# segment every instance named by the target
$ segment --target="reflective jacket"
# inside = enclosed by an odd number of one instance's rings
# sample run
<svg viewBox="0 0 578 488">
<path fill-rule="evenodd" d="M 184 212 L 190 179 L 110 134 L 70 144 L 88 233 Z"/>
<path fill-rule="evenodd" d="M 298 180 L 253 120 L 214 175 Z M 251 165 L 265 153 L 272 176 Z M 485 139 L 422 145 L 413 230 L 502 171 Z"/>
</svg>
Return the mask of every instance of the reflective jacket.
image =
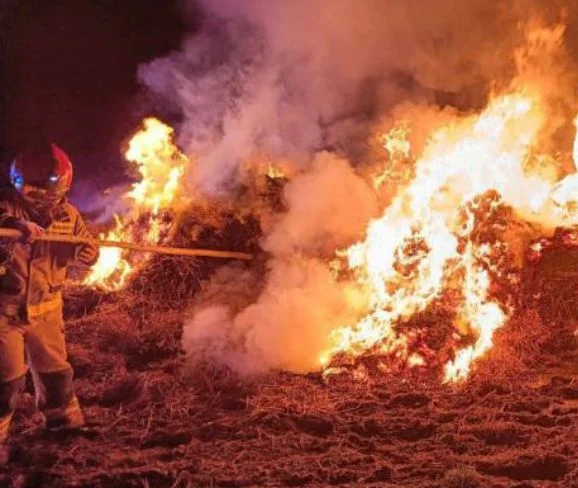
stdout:
<svg viewBox="0 0 578 488">
<path fill-rule="evenodd" d="M 29 321 L 35 317 L 62 307 L 62 296 L 61 292 L 67 273 L 67 267 L 76 262 L 88 266 L 95 262 L 81 262 L 76 259 L 77 251 L 82 245 L 38 241 L 31 243 L 24 243 L 12 240 L 0 239 L 0 314 Z M 40 216 L 29 210 L 15 191 L 11 189 L 0 190 L 0 227 L 15 228 L 19 220 L 32 221 L 44 227 L 47 232 L 85 237 L 91 237 L 77 209 L 64 199 L 48 216 Z"/>
</svg>

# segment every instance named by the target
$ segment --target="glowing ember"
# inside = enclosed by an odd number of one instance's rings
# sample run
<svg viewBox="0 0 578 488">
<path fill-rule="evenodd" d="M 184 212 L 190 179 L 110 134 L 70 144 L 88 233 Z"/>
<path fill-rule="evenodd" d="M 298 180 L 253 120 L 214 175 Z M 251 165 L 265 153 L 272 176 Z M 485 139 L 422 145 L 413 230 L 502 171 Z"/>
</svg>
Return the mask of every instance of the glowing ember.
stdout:
<svg viewBox="0 0 578 488">
<path fill-rule="evenodd" d="M 266 174 L 269 178 L 274 179 L 285 178 L 286 176 L 282 169 L 270 163 L 267 168 L 266 173 Z"/>
<path fill-rule="evenodd" d="M 135 163 L 142 179 L 132 187 L 126 198 L 130 205 L 130 212 L 124 216 L 116 216 L 114 228 L 106 234 L 99 236 L 101 239 L 152 244 L 162 243 L 170 228 L 170 221 L 165 214 L 168 209 L 173 210 L 176 205 L 180 183 L 186 165 L 189 161 L 185 155 L 181 153 L 173 141 L 173 129 L 154 118 L 148 118 L 143 121 L 144 127 L 131 140 L 125 156 L 127 160 Z M 99 260 L 93 267 L 89 276 L 85 279 L 84 284 L 90 286 L 97 286 L 108 291 L 121 289 L 135 270 L 146 261 L 147 257 L 142 255 L 132 256 L 117 248 L 102 248 Z"/>
</svg>

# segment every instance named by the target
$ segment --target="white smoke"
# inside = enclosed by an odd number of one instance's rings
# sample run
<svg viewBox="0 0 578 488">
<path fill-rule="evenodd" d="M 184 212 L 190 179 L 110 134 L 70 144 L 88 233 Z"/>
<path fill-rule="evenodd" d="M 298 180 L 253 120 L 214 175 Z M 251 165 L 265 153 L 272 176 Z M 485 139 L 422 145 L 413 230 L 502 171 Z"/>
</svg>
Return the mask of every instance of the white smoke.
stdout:
<svg viewBox="0 0 578 488">
<path fill-rule="evenodd" d="M 536 1 L 524 2 L 525 10 L 516 10 L 517 3 L 505 9 L 498 2 L 449 0 L 440 1 L 346 0 L 204 0 L 199 3 L 205 15 L 200 31 L 185 41 L 181 51 L 140 68 L 140 80 L 168 104 L 182 112 L 183 122 L 179 129 L 179 142 L 189 152 L 198 156 L 198 164 L 190 180 L 210 194 L 219 194 L 233 186 L 246 159 L 257 151 L 264 151 L 276 158 L 287 158 L 306 166 L 316 151 L 330 149 L 362 158 L 365 138 L 373 120 L 393 105 L 405 99 L 433 102 L 441 96 L 458 103 L 483 101 L 488 83 L 508 76 L 514 69 L 512 55 L 523 34 L 517 26 L 520 21 L 529 16 Z"/>
<path fill-rule="evenodd" d="M 299 258 L 273 261 L 264 290 L 256 301 L 235 315 L 229 305 L 218 305 L 200 306 L 184 328 L 183 344 L 191 361 L 208 358 L 225 364 L 244 374 L 258 373 L 273 368 L 304 372 L 320 368 L 319 353 L 329 346 L 329 334 L 335 327 L 355 322 L 367 305 L 362 295 L 353 284 L 342 284 L 334 281 L 327 266 L 319 260 Z M 213 279 L 211 285 L 217 285 L 218 281 Z"/>
<path fill-rule="evenodd" d="M 265 240 L 264 248 L 277 256 L 288 256 L 305 253 L 309 255 L 327 255 L 358 240 L 362 239 L 369 219 L 378 215 L 378 204 L 376 195 L 366 181 L 357 175 L 346 160 L 338 158 L 329 153 L 321 153 L 313 160 L 310 170 L 298 176 L 284 189 L 284 200 L 290 210 L 281 216 Z"/>
</svg>

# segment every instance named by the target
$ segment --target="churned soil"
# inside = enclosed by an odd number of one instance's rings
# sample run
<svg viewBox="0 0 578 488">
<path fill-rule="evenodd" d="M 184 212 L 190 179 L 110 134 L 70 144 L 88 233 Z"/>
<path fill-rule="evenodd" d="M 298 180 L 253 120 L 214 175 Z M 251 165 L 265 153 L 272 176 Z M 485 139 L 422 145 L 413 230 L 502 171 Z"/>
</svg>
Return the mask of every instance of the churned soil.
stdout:
<svg viewBox="0 0 578 488">
<path fill-rule="evenodd" d="M 578 487 L 578 352 L 571 335 L 566 336 L 564 354 L 547 348 L 553 346 L 544 342 L 544 351 L 522 365 L 510 357 L 515 354 L 497 340 L 497 361 L 489 361 L 467 382 L 457 386 L 442 385 L 438 377 L 376 374 L 341 374 L 325 378 L 318 375 L 294 375 L 276 372 L 245 381 L 209 364 L 185 369 L 179 349 L 183 311 L 157 310 L 148 300 L 134 301 L 88 294 L 69 297 L 67 310 L 70 359 L 75 368 L 77 390 L 90 427 L 78 435 L 48 435 L 43 432 L 40 415 L 35 411 L 31 386 L 21 400 L 10 441 L 11 459 L 0 475 L 1 487 L 125 487 L 156 488 L 274 486 L 386 486 L 456 488 L 515 487 Z M 508 336 L 532 338 L 530 326 L 536 315 L 522 313 Z M 512 368 L 504 367 L 511 358 Z"/>
</svg>

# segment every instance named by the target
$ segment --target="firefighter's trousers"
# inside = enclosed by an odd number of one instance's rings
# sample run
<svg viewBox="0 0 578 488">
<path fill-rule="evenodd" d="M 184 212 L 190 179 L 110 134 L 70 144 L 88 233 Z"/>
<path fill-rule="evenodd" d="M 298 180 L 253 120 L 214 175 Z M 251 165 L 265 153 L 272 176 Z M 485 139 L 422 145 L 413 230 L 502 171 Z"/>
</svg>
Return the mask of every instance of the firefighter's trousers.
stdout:
<svg viewBox="0 0 578 488">
<path fill-rule="evenodd" d="M 0 314 L 0 443 L 6 439 L 18 396 L 24 388 L 27 369 L 31 369 L 35 387 L 37 404 L 43 413 L 48 428 L 69 427 L 76 427 L 83 424 L 83 416 L 72 386 L 73 373 L 72 368 L 67 359 L 64 334 L 64 327 L 61 308 L 46 313 L 27 322 L 19 321 Z"/>
</svg>

